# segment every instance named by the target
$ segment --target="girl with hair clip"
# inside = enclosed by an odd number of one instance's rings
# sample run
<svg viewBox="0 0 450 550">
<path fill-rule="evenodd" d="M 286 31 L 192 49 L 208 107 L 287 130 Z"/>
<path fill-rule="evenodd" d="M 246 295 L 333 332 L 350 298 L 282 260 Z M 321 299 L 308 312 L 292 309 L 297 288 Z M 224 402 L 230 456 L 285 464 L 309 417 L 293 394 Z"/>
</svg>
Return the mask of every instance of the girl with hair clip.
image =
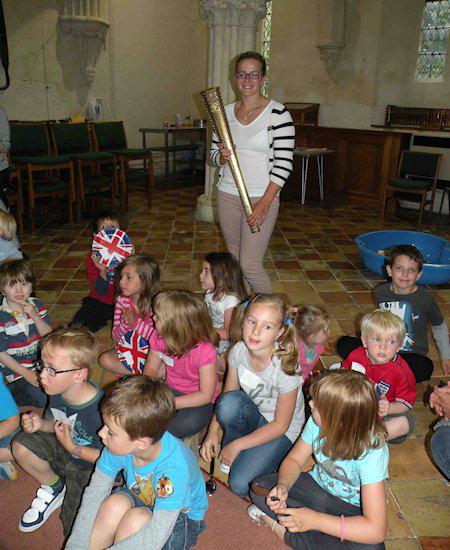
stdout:
<svg viewBox="0 0 450 550">
<path fill-rule="evenodd" d="M 212 417 L 214 405 L 219 392 L 219 383 L 216 364 L 216 346 L 218 342 L 218 336 L 213 326 L 205 303 L 202 297 L 187 291 L 170 290 L 159 293 L 155 298 L 153 304 L 153 318 L 156 329 L 150 339 L 150 347 L 143 373 L 154 379 L 165 376 L 166 384 L 175 396 L 176 414 L 167 430 L 178 438 L 183 439 L 199 432 L 208 425 Z"/>
<path fill-rule="evenodd" d="M 16 221 L 11 214 L 0 209 L 0 262 L 9 259 L 22 259 L 23 255 L 19 249 L 19 243 L 16 235 L 17 229 Z"/>
<path fill-rule="evenodd" d="M 312 371 L 318 361 L 324 350 L 324 345 L 328 338 L 330 330 L 330 316 L 324 309 L 318 306 L 307 304 L 294 309 L 294 316 L 293 323 L 297 333 L 299 354 L 298 358 L 299 362 L 299 375 L 301 369 L 301 374 L 303 378 L 303 383 L 309 384 Z"/>
<path fill-rule="evenodd" d="M 282 463 L 278 473 L 272 473 L 258 478 L 253 482 L 250 497 L 254 504 L 249 507 L 248 512 L 253 521 L 267 525 L 290 547 L 296 549 L 383 549 L 386 534 L 387 516 L 385 481 L 388 475 L 388 463 L 389 455 L 385 430 L 378 416 L 378 400 L 373 386 L 368 378 L 358 372 L 341 370 L 328 373 L 313 381 L 310 388 L 312 414 L 296 444 Z M 310 472 L 303 471 L 313 455 L 316 463 Z"/>
<path fill-rule="evenodd" d="M 133 331 L 148 340 L 154 328 L 151 307 L 153 297 L 160 291 L 160 270 L 158 262 L 150 256 L 140 255 L 133 255 L 125 259 L 117 269 L 116 284 L 116 290 L 118 294 L 115 304 L 112 333 L 112 339 L 117 343 L 128 331 Z M 118 357 L 116 348 L 102 353 L 99 358 L 99 363 L 102 368 L 118 375 L 129 375 L 134 374 L 122 364 Z"/>
<path fill-rule="evenodd" d="M 225 372 L 225 360 L 223 356 L 229 346 L 229 332 L 233 310 L 240 301 L 244 300 L 247 294 L 242 271 L 238 262 L 229 252 L 213 252 L 206 255 L 203 262 L 202 270 L 199 277 L 202 288 L 206 290 L 204 298 L 206 303 L 214 326 L 220 338 L 220 343 L 217 349 L 218 357 L 218 371 Z"/>
<path fill-rule="evenodd" d="M 222 471 L 229 471 L 228 483 L 232 491 L 240 496 L 248 497 L 250 483 L 256 476 L 275 471 L 292 446 L 299 434 L 304 422 L 304 404 L 300 377 L 296 376 L 298 353 L 295 331 L 288 315 L 288 308 L 280 298 L 274 295 L 260 294 L 236 308 L 232 329 L 232 337 L 239 332 L 240 340 L 232 348 L 228 357 L 228 371 L 223 394 L 218 400 L 214 417 L 199 452 L 206 462 L 210 462 L 214 453 L 219 455 Z M 221 449 L 219 442 L 219 429 L 224 430 Z"/>
</svg>

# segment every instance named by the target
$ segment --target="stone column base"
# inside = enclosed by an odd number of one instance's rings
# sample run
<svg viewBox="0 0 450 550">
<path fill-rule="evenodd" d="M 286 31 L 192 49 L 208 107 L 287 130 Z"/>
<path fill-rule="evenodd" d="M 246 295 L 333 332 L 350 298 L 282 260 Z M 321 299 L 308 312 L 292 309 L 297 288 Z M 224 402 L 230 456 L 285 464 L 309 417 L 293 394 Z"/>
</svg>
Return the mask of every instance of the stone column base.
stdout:
<svg viewBox="0 0 450 550">
<path fill-rule="evenodd" d="M 217 209 L 215 198 L 209 195 L 203 194 L 198 197 L 196 210 L 194 216 L 196 220 L 214 223 L 218 222 Z"/>
</svg>

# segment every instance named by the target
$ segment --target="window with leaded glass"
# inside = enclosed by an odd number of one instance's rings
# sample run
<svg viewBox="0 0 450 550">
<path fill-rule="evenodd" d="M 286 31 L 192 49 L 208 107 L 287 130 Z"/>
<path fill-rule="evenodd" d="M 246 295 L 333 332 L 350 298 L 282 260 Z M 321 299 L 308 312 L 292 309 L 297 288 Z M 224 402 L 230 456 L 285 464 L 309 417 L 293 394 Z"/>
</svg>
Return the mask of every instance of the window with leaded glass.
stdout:
<svg viewBox="0 0 450 550">
<path fill-rule="evenodd" d="M 416 78 L 421 79 L 442 79 L 446 61 L 446 52 L 448 37 L 450 26 L 450 0 L 434 0 L 426 2 L 423 13 L 420 39 L 418 57 L 416 67 Z"/>
<path fill-rule="evenodd" d="M 267 97 L 268 93 L 269 81 L 270 59 L 271 32 L 272 6 L 272 0 L 268 0 L 267 3 L 267 12 L 262 24 L 262 54 L 265 58 L 267 67 L 265 80 L 262 91 L 263 95 Z"/>
</svg>

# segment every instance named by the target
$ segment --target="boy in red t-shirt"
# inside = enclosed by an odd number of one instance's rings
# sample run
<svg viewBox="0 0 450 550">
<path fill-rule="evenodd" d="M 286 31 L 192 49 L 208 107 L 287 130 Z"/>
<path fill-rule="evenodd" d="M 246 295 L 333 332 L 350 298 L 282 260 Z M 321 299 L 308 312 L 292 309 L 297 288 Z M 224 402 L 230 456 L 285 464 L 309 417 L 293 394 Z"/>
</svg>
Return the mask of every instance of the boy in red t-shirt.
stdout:
<svg viewBox="0 0 450 550">
<path fill-rule="evenodd" d="M 115 292 L 114 278 L 108 273 L 107 268 L 98 261 L 94 254 L 90 252 L 86 258 L 86 266 L 90 289 L 90 294 L 82 299 L 82 304 L 75 314 L 68 326 L 84 326 L 94 333 L 107 324 L 108 321 L 112 320 L 114 309 L 113 305 Z M 97 214 L 92 221 L 92 225 L 93 235 L 107 228 L 113 228 L 120 229 L 120 222 L 118 217 L 113 211 L 104 211 Z"/>
<path fill-rule="evenodd" d="M 405 337 L 406 329 L 404 322 L 397 316 L 384 309 L 378 309 L 365 315 L 361 323 L 361 337 L 363 345 L 351 352 L 342 364 L 342 368 L 359 371 L 365 374 L 373 382 L 379 401 L 379 415 L 384 421 L 388 434 L 388 441 L 392 443 L 401 443 L 412 433 L 414 426 L 413 419 L 409 412 L 414 406 L 416 394 L 415 387 L 415 378 L 405 360 L 397 354 Z"/>
</svg>

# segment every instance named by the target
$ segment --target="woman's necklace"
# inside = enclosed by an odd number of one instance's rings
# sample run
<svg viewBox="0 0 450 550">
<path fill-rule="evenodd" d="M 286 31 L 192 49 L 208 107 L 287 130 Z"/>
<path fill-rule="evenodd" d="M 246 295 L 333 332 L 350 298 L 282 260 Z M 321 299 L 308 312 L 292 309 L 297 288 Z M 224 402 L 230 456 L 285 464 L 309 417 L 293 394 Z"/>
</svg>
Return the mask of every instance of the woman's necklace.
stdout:
<svg viewBox="0 0 450 550">
<path fill-rule="evenodd" d="M 241 110 L 244 121 L 247 122 L 247 121 L 255 111 L 258 111 L 263 106 L 259 105 L 250 110 L 245 113 L 243 111 L 243 107 L 241 103 Z"/>
</svg>

